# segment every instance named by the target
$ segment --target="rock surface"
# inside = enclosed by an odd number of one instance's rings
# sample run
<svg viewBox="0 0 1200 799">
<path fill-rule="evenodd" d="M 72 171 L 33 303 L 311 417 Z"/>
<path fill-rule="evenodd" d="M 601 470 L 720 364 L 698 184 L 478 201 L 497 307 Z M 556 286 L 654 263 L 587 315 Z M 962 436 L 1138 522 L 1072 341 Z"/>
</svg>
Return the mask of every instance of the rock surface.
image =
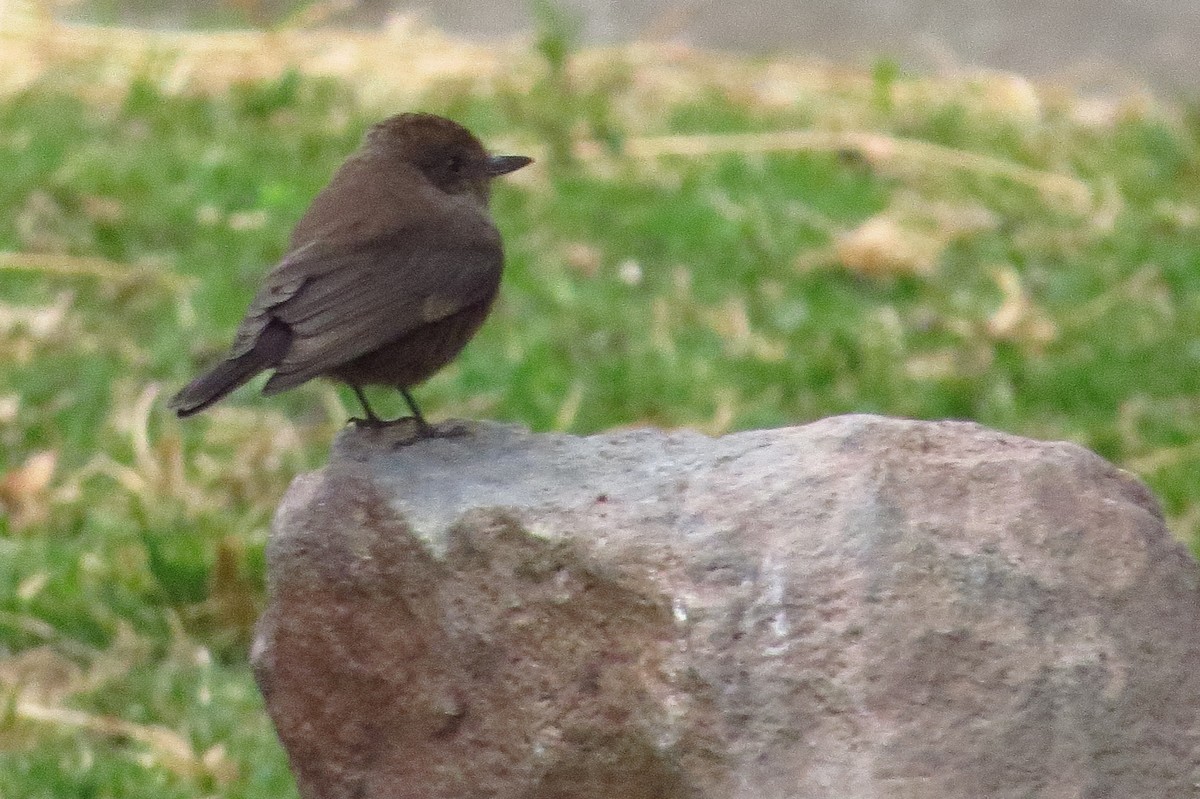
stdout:
<svg viewBox="0 0 1200 799">
<path fill-rule="evenodd" d="M 956 422 L 927 423 L 848 415 L 801 427 L 710 437 L 642 430 L 580 438 L 479 423 L 465 436 L 396 447 L 396 431 L 346 430 L 328 467 L 297 479 L 280 508 L 269 547 L 270 601 L 254 646 L 256 673 L 305 799 L 750 799 L 1187 798 L 1200 793 L 1200 567 L 1167 533 L 1152 495 L 1132 477 L 1078 446 L 1027 440 Z"/>
</svg>

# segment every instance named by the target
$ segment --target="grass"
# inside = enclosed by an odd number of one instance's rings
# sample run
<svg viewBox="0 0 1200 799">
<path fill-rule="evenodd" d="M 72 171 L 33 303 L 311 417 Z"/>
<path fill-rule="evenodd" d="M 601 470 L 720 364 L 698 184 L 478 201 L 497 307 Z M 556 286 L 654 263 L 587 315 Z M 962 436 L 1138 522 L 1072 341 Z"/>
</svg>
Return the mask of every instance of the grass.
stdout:
<svg viewBox="0 0 1200 799">
<path fill-rule="evenodd" d="M 497 82 L 447 81 L 414 98 L 410 105 L 460 118 L 492 143 L 551 156 L 496 188 L 493 207 L 507 242 L 508 266 L 500 306 L 462 358 L 417 392 L 430 417 L 476 416 L 577 433 L 641 424 L 696 427 L 711 433 L 800 423 L 858 410 L 922 418 L 965 418 L 1032 437 L 1076 440 L 1138 474 L 1157 491 L 1177 535 L 1200 548 L 1200 116 L 1139 100 L 1100 106 L 1004 77 L 941 79 L 907 75 L 891 66 L 784 95 L 754 81 L 771 65 L 741 65 L 748 77 L 695 73 L 688 91 L 675 91 L 617 53 L 584 61 L 544 39 L 550 66 Z M 247 389 L 198 420 L 175 421 L 163 399 L 224 349 L 263 271 L 276 260 L 304 206 L 381 110 L 344 82 L 289 73 L 211 94 L 177 94 L 141 78 L 99 101 L 53 73 L 0 102 L 0 282 L 0 630 L 0 797 L 284 797 L 296 794 L 245 662 L 251 626 L 262 601 L 263 548 L 272 511 L 292 477 L 321 464 L 352 403 L 344 391 L 317 383 L 266 401 Z M 399 400 L 379 394 L 384 411 L 401 412 Z"/>
</svg>

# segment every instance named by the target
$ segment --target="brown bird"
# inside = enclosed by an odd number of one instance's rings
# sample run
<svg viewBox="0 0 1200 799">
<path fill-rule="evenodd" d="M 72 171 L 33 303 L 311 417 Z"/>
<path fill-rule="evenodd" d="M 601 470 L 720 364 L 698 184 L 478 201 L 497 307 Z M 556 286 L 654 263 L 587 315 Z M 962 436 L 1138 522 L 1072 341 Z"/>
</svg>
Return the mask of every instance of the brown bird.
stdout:
<svg viewBox="0 0 1200 799">
<path fill-rule="evenodd" d="M 314 200 L 292 233 L 289 251 L 267 276 L 251 304 L 226 358 L 183 388 L 168 403 L 182 418 L 203 410 L 266 369 L 274 369 L 262 392 L 269 396 L 323 375 L 349 384 L 367 416 L 354 422 L 372 425 L 387 424 L 372 411 L 361 388 L 367 385 L 391 386 L 401 391 L 422 434 L 432 433 L 408 390 L 451 362 L 480 327 L 499 289 L 503 258 L 501 238 L 487 211 L 491 180 L 531 163 L 529 157 L 489 155 L 477 138 L 459 124 L 435 115 L 411 113 L 394 116 L 370 128 L 359 150 L 348 158 Z"/>
</svg>

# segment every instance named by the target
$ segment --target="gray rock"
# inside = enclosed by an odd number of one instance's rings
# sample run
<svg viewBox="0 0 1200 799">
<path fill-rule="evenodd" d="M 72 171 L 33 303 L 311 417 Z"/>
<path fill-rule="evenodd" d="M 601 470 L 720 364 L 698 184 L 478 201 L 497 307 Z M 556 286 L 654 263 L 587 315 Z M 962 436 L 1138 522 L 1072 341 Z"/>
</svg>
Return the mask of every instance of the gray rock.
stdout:
<svg viewBox="0 0 1200 799">
<path fill-rule="evenodd" d="M 1200 568 L 1168 532 L 1146 487 L 1075 444 L 1035 442 L 959 422 L 918 422 L 850 415 L 791 429 L 748 432 L 718 438 L 642 429 L 583 438 L 477 423 L 465 436 L 400 446 L 399 431 L 347 430 L 338 438 L 330 466 L 296 480 L 278 513 L 269 548 L 270 601 L 253 654 L 259 681 L 305 799 L 628 798 L 980 799 L 1086 797 L 1179 799 L 1200 794 Z"/>
</svg>

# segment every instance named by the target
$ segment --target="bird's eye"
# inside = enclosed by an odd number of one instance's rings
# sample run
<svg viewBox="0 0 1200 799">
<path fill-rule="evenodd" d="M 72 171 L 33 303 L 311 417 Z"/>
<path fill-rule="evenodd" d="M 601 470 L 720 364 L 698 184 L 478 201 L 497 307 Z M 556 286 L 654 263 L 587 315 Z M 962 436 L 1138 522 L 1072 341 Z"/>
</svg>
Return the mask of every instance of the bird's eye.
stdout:
<svg viewBox="0 0 1200 799">
<path fill-rule="evenodd" d="M 463 162 L 461 158 L 457 156 L 451 156 L 447 162 L 447 168 L 452 173 L 456 173 L 460 172 L 463 166 Z"/>
</svg>

